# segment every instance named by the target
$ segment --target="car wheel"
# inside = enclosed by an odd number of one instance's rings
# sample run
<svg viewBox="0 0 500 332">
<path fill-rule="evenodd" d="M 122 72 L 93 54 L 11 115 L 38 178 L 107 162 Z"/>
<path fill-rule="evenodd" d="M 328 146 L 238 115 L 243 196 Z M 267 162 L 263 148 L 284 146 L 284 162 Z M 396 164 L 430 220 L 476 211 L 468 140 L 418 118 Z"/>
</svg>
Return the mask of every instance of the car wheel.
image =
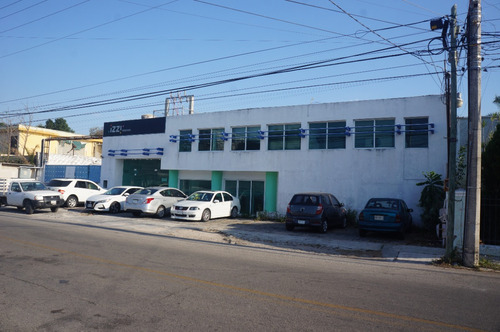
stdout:
<svg viewBox="0 0 500 332">
<path fill-rule="evenodd" d="M 293 231 L 295 227 L 293 224 L 291 224 L 287 223 L 286 226 L 286 230 L 291 231 Z"/>
<path fill-rule="evenodd" d="M 33 214 L 34 212 L 34 208 L 32 202 L 28 200 L 25 200 L 23 204 L 26 214 Z"/>
<path fill-rule="evenodd" d="M 141 216 L 141 212 L 139 211 L 135 211 L 131 213 L 133 214 L 133 216 L 137 217 Z"/>
<path fill-rule="evenodd" d="M 121 208 L 119 203 L 117 202 L 113 202 L 110 206 L 109 211 L 111 212 L 109 213 L 115 214 L 119 212 L 120 212 Z"/>
<path fill-rule="evenodd" d="M 360 237 L 365 237 L 367 233 L 367 231 L 363 229 L 359 229 L 359 233 Z"/>
<path fill-rule="evenodd" d="M 166 212 L 165 207 L 161 205 L 160 205 L 157 210 L 155 215 L 156 215 L 157 218 L 163 218 L 165 216 Z"/>
<path fill-rule="evenodd" d="M 324 219 L 321 221 L 321 225 L 319 230 L 320 232 L 321 233 L 326 233 L 328 229 L 328 223 L 326 219 Z"/>
<path fill-rule="evenodd" d="M 237 207 L 233 207 L 232 211 L 231 209 L 231 213 L 230 217 L 232 218 L 236 218 L 238 215 L 238 211 Z"/>
<path fill-rule="evenodd" d="M 66 206 L 72 208 L 76 207 L 78 204 L 78 198 L 76 196 L 72 195 L 71 197 L 70 195 L 66 201 Z"/>
<path fill-rule="evenodd" d="M 209 209 L 205 209 L 203 212 L 201 217 L 201 221 L 206 222 L 208 222 L 209 221 L 211 217 L 211 213 Z"/>
<path fill-rule="evenodd" d="M 51 212 L 55 212 L 54 213 L 58 211 L 59 207 L 52 207 L 50 208 Z"/>
</svg>

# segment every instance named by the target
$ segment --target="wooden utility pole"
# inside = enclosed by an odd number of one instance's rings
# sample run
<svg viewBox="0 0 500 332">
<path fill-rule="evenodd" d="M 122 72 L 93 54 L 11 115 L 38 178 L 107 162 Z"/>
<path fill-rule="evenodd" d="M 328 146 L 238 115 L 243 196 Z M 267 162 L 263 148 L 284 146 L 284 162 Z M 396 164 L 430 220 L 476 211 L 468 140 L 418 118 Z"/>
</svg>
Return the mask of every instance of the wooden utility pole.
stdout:
<svg viewBox="0 0 500 332">
<path fill-rule="evenodd" d="M 464 266 L 473 267 L 479 265 L 479 246 L 480 214 L 481 192 L 481 83 L 481 0 L 470 0 L 469 7 L 467 24 L 468 36 L 468 123 L 468 146 L 467 179 L 466 206 L 464 235 L 463 258 Z"/>
</svg>

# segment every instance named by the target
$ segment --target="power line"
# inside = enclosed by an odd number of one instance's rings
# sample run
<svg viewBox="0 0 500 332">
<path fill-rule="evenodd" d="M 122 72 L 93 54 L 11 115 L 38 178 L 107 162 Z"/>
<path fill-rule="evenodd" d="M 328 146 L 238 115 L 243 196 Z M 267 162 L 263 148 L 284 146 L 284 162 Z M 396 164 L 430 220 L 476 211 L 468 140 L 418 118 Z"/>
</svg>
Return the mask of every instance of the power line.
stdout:
<svg viewBox="0 0 500 332">
<path fill-rule="evenodd" d="M 6 15 L 2 17 L 0 17 L 0 20 L 4 19 L 11 16 L 15 15 L 19 13 L 30 9 L 43 3 L 49 1 L 47 0 L 43 0 L 39 2 L 29 6 L 17 11 L 10 14 Z"/>
</svg>

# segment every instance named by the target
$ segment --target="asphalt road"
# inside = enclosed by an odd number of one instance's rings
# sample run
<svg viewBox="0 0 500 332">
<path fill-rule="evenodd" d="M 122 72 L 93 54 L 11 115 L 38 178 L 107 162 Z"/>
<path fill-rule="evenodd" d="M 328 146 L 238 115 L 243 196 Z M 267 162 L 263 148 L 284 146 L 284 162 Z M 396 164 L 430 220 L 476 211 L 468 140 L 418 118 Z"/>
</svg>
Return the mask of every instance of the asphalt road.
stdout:
<svg viewBox="0 0 500 332">
<path fill-rule="evenodd" d="M 82 331 L 97 330 L 142 331 L 154 330 L 175 331 L 310 331 L 355 330 L 359 331 L 414 330 L 477 330 L 500 331 L 500 273 L 457 269 L 445 269 L 433 266 L 387 262 L 360 258 L 355 259 L 323 254 L 312 254 L 186 239 L 160 234 L 146 234 L 65 223 L 56 214 L 40 213 L 29 215 L 8 210 L 0 212 L 0 331 Z"/>
</svg>

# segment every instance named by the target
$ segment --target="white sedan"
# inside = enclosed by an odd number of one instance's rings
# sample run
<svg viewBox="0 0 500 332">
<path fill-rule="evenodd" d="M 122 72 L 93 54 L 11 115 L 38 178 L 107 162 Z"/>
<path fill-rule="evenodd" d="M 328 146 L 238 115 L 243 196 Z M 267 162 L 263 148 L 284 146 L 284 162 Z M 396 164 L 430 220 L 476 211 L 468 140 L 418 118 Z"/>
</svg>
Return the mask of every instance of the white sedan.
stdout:
<svg viewBox="0 0 500 332">
<path fill-rule="evenodd" d="M 154 215 L 159 218 L 163 218 L 167 214 L 168 214 L 172 206 L 179 201 L 185 199 L 186 195 L 181 191 L 179 189 L 159 186 L 155 187 L 149 187 L 142 189 L 127 197 L 125 204 L 125 210 L 132 213 L 136 218 L 142 214 L 147 214 Z"/>
<path fill-rule="evenodd" d="M 202 221 L 206 222 L 213 218 L 229 217 L 236 218 L 240 210 L 240 203 L 239 199 L 224 191 L 197 191 L 189 196 L 186 200 L 176 203 L 171 210 L 171 217 L 175 219 L 190 220 Z"/>
<path fill-rule="evenodd" d="M 117 213 L 124 210 L 124 204 L 127 197 L 132 194 L 138 190 L 142 189 L 142 187 L 130 186 L 116 186 L 101 194 L 99 194 L 88 197 L 85 203 L 85 208 L 89 210 L 100 211 L 108 211 L 112 213 Z"/>
</svg>

